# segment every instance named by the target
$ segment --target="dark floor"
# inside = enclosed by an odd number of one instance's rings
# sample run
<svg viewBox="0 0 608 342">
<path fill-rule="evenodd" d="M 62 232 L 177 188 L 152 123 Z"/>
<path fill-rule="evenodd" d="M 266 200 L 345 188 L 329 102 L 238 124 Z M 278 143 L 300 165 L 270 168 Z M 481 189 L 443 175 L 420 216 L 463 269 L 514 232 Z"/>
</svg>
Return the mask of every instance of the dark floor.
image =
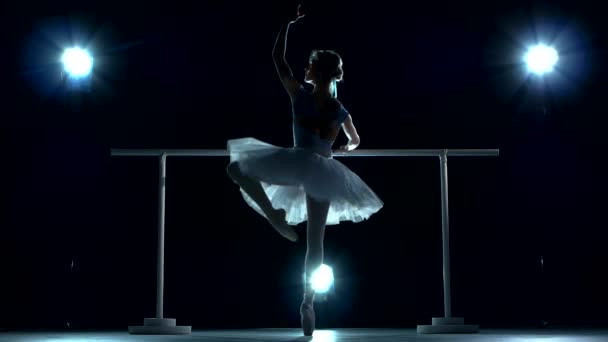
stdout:
<svg viewBox="0 0 608 342">
<path fill-rule="evenodd" d="M 0 341 L 23 342 L 52 342 L 117 341 L 206 341 L 301 341 L 334 342 L 343 341 L 371 341 L 384 342 L 427 341 L 480 342 L 490 341 L 513 342 L 580 342 L 584 341 L 603 342 L 608 341 L 608 329 L 603 330 L 599 329 L 521 330 L 503 330 L 481 329 L 480 333 L 471 334 L 422 335 L 417 333 L 415 329 L 351 329 L 317 330 L 312 337 L 303 337 L 300 329 L 258 329 L 236 330 L 193 330 L 191 335 L 162 336 L 158 335 L 131 335 L 126 331 L 106 332 L 44 332 L 40 331 L 20 332 L 0 332 Z"/>
</svg>

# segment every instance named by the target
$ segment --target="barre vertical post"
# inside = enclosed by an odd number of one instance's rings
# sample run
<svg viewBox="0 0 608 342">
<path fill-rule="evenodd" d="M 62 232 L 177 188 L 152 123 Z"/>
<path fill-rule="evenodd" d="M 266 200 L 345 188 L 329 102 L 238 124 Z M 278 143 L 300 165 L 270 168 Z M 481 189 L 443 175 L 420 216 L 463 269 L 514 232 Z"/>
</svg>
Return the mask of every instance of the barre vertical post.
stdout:
<svg viewBox="0 0 608 342">
<path fill-rule="evenodd" d="M 480 330 L 478 325 L 464 325 L 464 318 L 458 318 L 452 317 L 451 306 L 451 286 L 450 281 L 451 277 L 450 270 L 449 219 L 448 182 L 448 174 L 447 163 L 448 149 L 445 149 L 439 153 L 440 168 L 441 188 L 442 246 L 443 256 L 443 281 L 444 303 L 444 317 L 432 318 L 432 325 L 418 325 L 417 329 L 418 333 L 429 334 L 454 333 L 476 333 Z"/>
<path fill-rule="evenodd" d="M 449 231 L 448 188 L 447 161 L 447 149 L 440 156 L 441 195 L 442 225 L 443 263 L 444 298 L 444 317 L 447 318 L 451 317 L 451 298 L 450 275 L 450 260 L 449 237 Z"/>
<path fill-rule="evenodd" d="M 165 225 L 165 213 L 166 169 L 166 153 L 162 153 L 159 158 L 159 188 L 158 211 L 158 237 L 157 270 L 157 292 L 156 315 L 156 319 L 163 319 L 163 302 L 164 280 L 164 247 Z"/>
<path fill-rule="evenodd" d="M 158 239 L 157 262 L 157 282 L 156 305 L 156 318 L 144 318 L 144 326 L 128 326 L 129 334 L 179 335 L 177 334 L 191 334 L 191 326 L 176 326 L 176 318 L 164 318 L 163 307 L 164 283 L 164 262 L 165 228 L 165 208 L 166 186 L 166 164 L 167 152 L 163 152 L 159 155 L 158 208 Z"/>
</svg>

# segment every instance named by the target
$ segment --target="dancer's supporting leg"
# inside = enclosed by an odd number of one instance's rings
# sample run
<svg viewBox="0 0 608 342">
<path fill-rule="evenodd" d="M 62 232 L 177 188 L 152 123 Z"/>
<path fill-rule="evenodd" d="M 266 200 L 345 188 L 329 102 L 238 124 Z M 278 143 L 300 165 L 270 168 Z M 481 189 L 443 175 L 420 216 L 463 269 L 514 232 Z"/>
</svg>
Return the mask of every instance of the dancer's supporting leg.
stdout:
<svg viewBox="0 0 608 342">
<path fill-rule="evenodd" d="M 258 205 L 264 213 L 271 224 L 280 234 L 291 241 L 297 241 L 298 237 L 296 231 L 286 223 L 285 219 L 286 215 L 285 210 L 281 209 L 274 209 L 263 188 L 259 181 L 242 173 L 237 162 L 235 161 L 230 163 L 227 168 L 228 174 L 234 182 L 240 186 Z"/>
<path fill-rule="evenodd" d="M 314 330 L 315 322 L 315 316 L 313 304 L 314 298 L 314 290 L 312 289 L 310 281 L 312 273 L 320 267 L 323 263 L 324 251 L 323 243 L 326 223 L 329 206 L 329 202 L 318 201 L 307 195 L 306 197 L 308 221 L 307 222 L 307 247 L 304 266 L 305 276 L 305 283 L 303 300 L 300 310 L 302 327 L 305 335 L 310 336 Z"/>
</svg>

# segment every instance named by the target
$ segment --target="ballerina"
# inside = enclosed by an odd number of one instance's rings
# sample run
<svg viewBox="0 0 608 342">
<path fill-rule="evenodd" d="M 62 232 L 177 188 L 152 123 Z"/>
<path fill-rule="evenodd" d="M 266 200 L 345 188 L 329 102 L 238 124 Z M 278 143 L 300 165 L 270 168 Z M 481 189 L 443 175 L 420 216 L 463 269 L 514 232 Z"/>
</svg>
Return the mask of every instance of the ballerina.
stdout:
<svg viewBox="0 0 608 342">
<path fill-rule="evenodd" d="M 304 265 L 305 282 L 303 299 L 300 309 L 302 328 L 305 336 L 312 336 L 315 324 L 315 315 L 313 305 L 315 293 L 310 282 L 312 273 L 323 264 L 323 242 L 326 225 L 337 225 L 342 221 L 361 222 L 383 208 L 383 202 L 362 179 L 343 164 L 332 158 L 332 147 L 342 127 L 349 143 L 340 147 L 338 151 L 351 151 L 359 146 L 360 140 L 351 115 L 336 97 L 337 85 L 343 78 L 342 60 L 339 54 L 332 50 L 313 50 L 310 55 L 309 64 L 305 70 L 305 82 L 313 86 L 311 93 L 296 80 L 285 58 L 288 27 L 304 17 L 299 6 L 297 16 L 282 25 L 273 49 L 273 57 L 278 75 L 290 97 L 292 105 L 294 146 L 286 148 L 273 145 L 251 137 L 228 140 L 227 147 L 230 154 L 230 162 L 227 168 L 228 175 L 237 184 L 246 203 L 266 219 L 279 234 L 293 242 L 298 241 L 298 235 L 293 227 L 302 222 L 307 221 L 306 241 L 307 247 Z"/>
</svg>

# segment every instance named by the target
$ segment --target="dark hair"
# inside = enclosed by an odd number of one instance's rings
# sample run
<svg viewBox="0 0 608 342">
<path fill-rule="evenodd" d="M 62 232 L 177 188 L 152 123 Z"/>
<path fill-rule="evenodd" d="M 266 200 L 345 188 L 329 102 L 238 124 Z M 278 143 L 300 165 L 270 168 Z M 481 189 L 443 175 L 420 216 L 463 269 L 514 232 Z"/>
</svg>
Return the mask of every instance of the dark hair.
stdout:
<svg viewBox="0 0 608 342">
<path fill-rule="evenodd" d="M 330 50 L 313 50 L 310 56 L 309 61 L 310 64 L 314 64 L 319 77 L 323 80 L 329 81 L 334 79 L 337 81 L 342 81 L 343 75 L 342 60 L 339 54 L 334 51 Z"/>
</svg>

